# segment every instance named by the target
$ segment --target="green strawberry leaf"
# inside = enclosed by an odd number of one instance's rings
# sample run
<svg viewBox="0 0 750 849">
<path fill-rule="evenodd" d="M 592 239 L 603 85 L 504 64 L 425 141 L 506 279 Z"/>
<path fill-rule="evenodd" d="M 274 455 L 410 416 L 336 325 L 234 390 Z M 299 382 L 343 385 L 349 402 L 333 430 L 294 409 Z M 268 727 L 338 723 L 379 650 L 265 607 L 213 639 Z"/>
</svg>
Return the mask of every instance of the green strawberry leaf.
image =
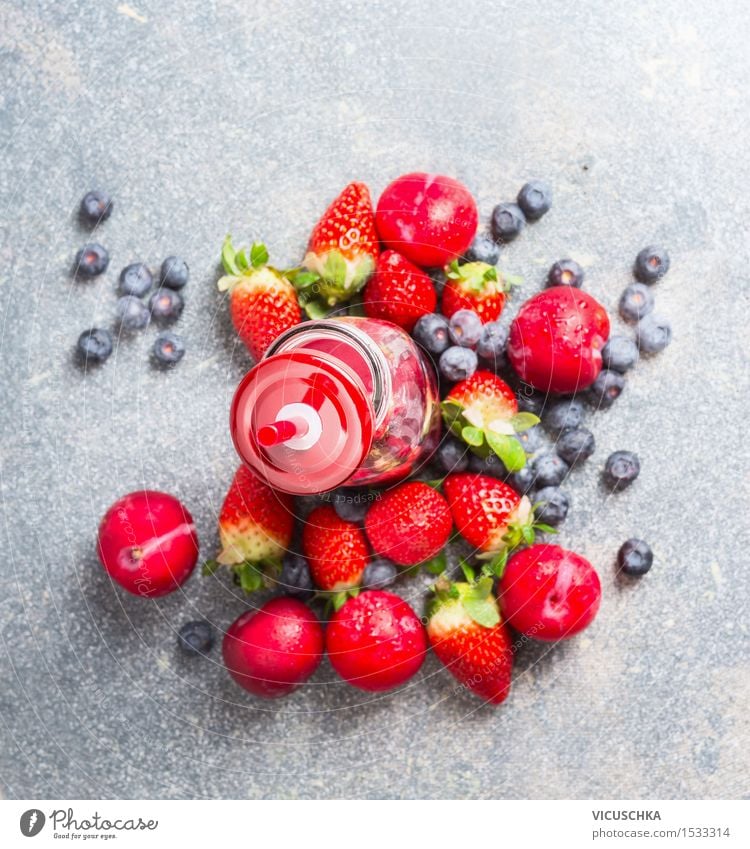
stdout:
<svg viewBox="0 0 750 849">
<path fill-rule="evenodd" d="M 445 550 L 439 552 L 436 556 L 431 559 L 420 564 L 421 568 L 430 574 L 435 575 L 440 575 L 445 571 L 447 560 Z"/>
<path fill-rule="evenodd" d="M 440 491 L 444 481 L 444 478 L 437 479 L 420 481 L 436 491 Z"/>
<path fill-rule="evenodd" d="M 526 463 L 526 454 L 522 446 L 518 440 L 510 436 L 487 431 L 485 435 L 488 445 L 503 463 L 509 472 L 515 472 L 523 469 Z"/>
<path fill-rule="evenodd" d="M 349 597 L 349 593 L 346 591 L 341 592 L 337 592 L 332 595 L 330 600 L 334 611 L 338 611 L 345 603 Z"/>
<path fill-rule="evenodd" d="M 462 558 L 459 562 L 459 565 L 463 573 L 465 578 L 469 583 L 473 583 L 475 579 L 475 573 L 473 569 L 466 560 Z"/>
<path fill-rule="evenodd" d="M 364 304 L 360 302 L 349 303 L 348 310 L 348 315 L 351 316 L 361 317 L 365 317 L 366 313 L 365 314 Z"/>
<path fill-rule="evenodd" d="M 524 412 L 519 412 L 510 419 L 510 423 L 516 432 L 522 432 L 535 426 L 540 423 L 540 418 L 532 413 Z"/>
<path fill-rule="evenodd" d="M 464 608 L 471 618 L 480 625 L 490 628 L 501 622 L 497 602 L 491 594 L 492 580 L 489 576 L 482 579 L 474 586 L 463 594 L 461 601 Z"/>
<path fill-rule="evenodd" d="M 284 272 L 284 276 L 287 277 L 297 290 L 299 292 L 312 288 L 315 284 L 319 282 L 320 277 L 317 273 L 298 268 L 289 270 Z"/>
<path fill-rule="evenodd" d="M 543 523 L 535 523 L 534 526 L 535 529 L 545 533 L 557 534 L 559 530 L 547 524 Z"/>
<path fill-rule="evenodd" d="M 534 528 L 528 524 L 520 525 L 521 529 L 521 534 L 523 539 L 528 545 L 532 545 L 534 541 L 535 537 Z"/>
<path fill-rule="evenodd" d="M 262 243 L 258 242 L 254 242 L 251 247 L 250 252 L 250 262 L 253 268 L 259 268 L 263 266 L 268 262 L 269 256 L 266 246 Z"/>
<path fill-rule="evenodd" d="M 516 275 L 512 275 L 504 274 L 504 280 L 507 285 L 511 287 L 515 286 L 519 286 L 523 284 L 524 280 L 523 276 Z"/>
<path fill-rule="evenodd" d="M 241 272 L 235 261 L 235 251 L 231 239 L 231 235 L 227 235 L 223 243 L 221 253 L 221 259 L 223 267 L 227 275 L 234 276 L 240 276 Z"/>
<path fill-rule="evenodd" d="M 323 276 L 328 282 L 337 287 L 344 287 L 346 279 L 347 268 L 346 261 L 339 252 L 334 250 L 329 252 L 326 259 Z"/>
<path fill-rule="evenodd" d="M 249 593 L 259 590 L 263 585 L 263 574 L 254 563 L 246 561 L 235 566 L 234 569 L 242 589 Z"/>
<path fill-rule="evenodd" d="M 458 260 L 453 260 L 444 270 L 446 277 L 452 279 L 460 279 L 461 275 Z"/>
<path fill-rule="evenodd" d="M 480 428 L 469 425 L 463 427 L 461 431 L 461 438 L 469 445 L 475 447 L 480 447 L 484 442 L 484 433 Z"/>
<path fill-rule="evenodd" d="M 203 564 L 201 572 L 203 576 L 209 576 L 214 574 L 221 566 L 221 565 L 217 560 L 213 559 L 209 559 Z"/>
<path fill-rule="evenodd" d="M 329 308 L 323 304 L 316 300 L 306 300 L 302 305 L 305 312 L 310 319 L 321 319 L 327 317 L 329 313 Z"/>
<path fill-rule="evenodd" d="M 508 559 L 508 549 L 505 548 L 494 556 L 488 565 L 489 570 L 494 577 L 501 579 L 504 573 Z"/>
<path fill-rule="evenodd" d="M 246 253 L 244 248 L 236 252 L 235 257 L 235 263 L 241 273 L 246 273 L 249 269 L 249 264 Z"/>
<path fill-rule="evenodd" d="M 490 266 L 484 273 L 484 279 L 489 280 L 498 281 L 498 274 L 497 270 L 494 266 Z"/>
</svg>

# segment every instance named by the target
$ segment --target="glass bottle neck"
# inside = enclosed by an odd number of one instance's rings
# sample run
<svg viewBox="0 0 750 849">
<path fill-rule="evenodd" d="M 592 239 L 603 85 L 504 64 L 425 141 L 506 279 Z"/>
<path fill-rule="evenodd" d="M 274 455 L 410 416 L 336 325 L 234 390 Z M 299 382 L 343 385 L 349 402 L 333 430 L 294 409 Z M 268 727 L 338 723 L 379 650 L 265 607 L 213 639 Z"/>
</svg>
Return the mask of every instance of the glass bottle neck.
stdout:
<svg viewBox="0 0 750 849">
<path fill-rule="evenodd" d="M 338 318 L 306 322 L 287 331 L 276 340 L 268 350 L 264 358 L 295 349 L 304 349 L 353 372 L 362 384 L 367 396 L 371 398 L 376 420 L 376 426 L 380 425 L 386 413 L 391 392 L 390 373 L 383 353 L 368 334 L 356 326 L 356 319 Z"/>
</svg>

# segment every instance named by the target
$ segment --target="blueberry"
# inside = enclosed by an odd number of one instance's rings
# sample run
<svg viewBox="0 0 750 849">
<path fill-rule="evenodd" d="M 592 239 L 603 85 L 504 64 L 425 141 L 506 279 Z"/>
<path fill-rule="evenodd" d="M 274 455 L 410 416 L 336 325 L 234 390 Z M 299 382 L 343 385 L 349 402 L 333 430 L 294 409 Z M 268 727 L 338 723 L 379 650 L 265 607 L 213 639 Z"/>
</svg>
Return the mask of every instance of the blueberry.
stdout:
<svg viewBox="0 0 750 849">
<path fill-rule="evenodd" d="M 331 503 L 338 516 L 345 521 L 358 522 L 362 522 L 372 502 L 372 496 L 368 490 L 362 490 L 341 488 L 331 493 L 330 498 Z"/>
<path fill-rule="evenodd" d="M 278 582 L 281 589 L 285 594 L 303 598 L 309 598 L 314 594 L 315 590 L 308 563 L 306 559 L 300 555 L 292 552 L 286 552 L 282 561 L 282 567 Z"/>
<path fill-rule="evenodd" d="M 483 327 L 482 321 L 474 311 L 467 309 L 460 309 L 453 314 L 449 320 L 449 336 L 452 344 L 467 348 L 475 348 L 481 336 Z"/>
<path fill-rule="evenodd" d="M 567 428 L 574 428 L 580 426 L 583 422 L 585 410 L 583 403 L 574 398 L 556 401 L 546 406 L 542 416 L 543 425 L 551 434 L 557 434 Z"/>
<path fill-rule="evenodd" d="M 189 269 L 187 263 L 181 258 L 174 256 L 170 256 L 165 259 L 161 265 L 160 284 L 171 289 L 176 290 L 182 289 L 188 283 L 189 273 Z"/>
<path fill-rule="evenodd" d="M 584 277 L 584 270 L 577 262 L 571 259 L 563 259 L 554 263 L 549 270 L 547 278 L 547 286 L 549 287 L 566 285 L 577 288 L 581 288 Z"/>
<path fill-rule="evenodd" d="M 504 479 L 508 475 L 507 470 L 501 460 L 495 454 L 491 453 L 485 458 L 472 454 L 469 456 L 469 470 L 474 473 L 487 475 Z"/>
<path fill-rule="evenodd" d="M 625 321 L 632 322 L 636 322 L 651 312 L 654 307 L 654 297 L 652 291 L 642 283 L 635 283 L 628 286 L 622 293 L 619 303 L 619 311 L 621 316 Z"/>
<path fill-rule="evenodd" d="M 569 470 L 568 464 L 560 457 L 556 454 L 552 453 L 545 453 L 537 456 L 531 461 L 531 465 L 534 478 L 534 487 L 539 488 L 557 486 L 563 481 Z"/>
<path fill-rule="evenodd" d="M 537 220 L 550 210 L 552 203 L 552 192 L 550 187 L 546 182 L 535 180 L 524 184 L 518 194 L 517 198 L 518 204 L 528 220 Z"/>
<path fill-rule="evenodd" d="M 100 328 L 92 328 L 82 333 L 79 337 L 77 343 L 77 353 L 84 363 L 99 363 L 103 362 L 111 355 L 113 348 L 112 336 L 108 330 Z"/>
<path fill-rule="evenodd" d="M 664 248 L 657 246 L 650 246 L 641 250 L 637 255 L 634 268 L 634 273 L 637 279 L 645 283 L 653 283 L 665 275 L 670 267 L 670 259 L 668 253 Z"/>
<path fill-rule="evenodd" d="M 186 654 L 193 655 L 203 655 L 209 653 L 214 643 L 214 631 L 210 623 L 204 620 L 198 620 L 185 623 L 180 629 L 178 633 L 178 645 Z"/>
<path fill-rule="evenodd" d="M 494 321 L 483 325 L 476 349 L 478 357 L 497 368 L 505 362 L 505 351 L 508 335 L 508 330 L 498 321 Z"/>
<path fill-rule="evenodd" d="M 606 409 L 612 406 L 621 394 L 625 386 L 626 381 L 624 376 L 619 372 L 607 369 L 603 369 L 599 374 L 593 383 L 586 391 L 586 397 L 588 402 L 597 409 Z"/>
<path fill-rule="evenodd" d="M 113 203 L 111 198 L 107 193 L 100 191 L 89 191 L 81 200 L 79 213 L 82 220 L 91 225 L 95 225 L 102 221 L 106 220 L 111 214 Z"/>
<path fill-rule="evenodd" d="M 427 272 L 433 283 L 437 295 L 441 298 L 447 279 L 444 269 L 440 268 L 432 268 Z"/>
<path fill-rule="evenodd" d="M 523 211 L 518 205 L 511 203 L 500 203 L 493 209 L 491 221 L 493 238 L 499 242 L 510 242 L 518 236 L 524 227 L 526 222 Z"/>
<path fill-rule="evenodd" d="M 534 474 L 531 467 L 528 463 L 524 468 L 507 476 L 506 480 L 511 487 L 521 494 L 526 494 L 534 487 Z"/>
<path fill-rule="evenodd" d="M 556 452 L 571 468 L 581 464 L 591 456 L 595 449 L 595 439 L 591 431 L 584 427 L 576 427 L 563 430 L 559 436 L 555 445 Z"/>
<path fill-rule="evenodd" d="M 369 589 L 381 589 L 392 584 L 398 576 L 399 571 L 393 563 L 383 558 L 375 558 L 366 566 L 362 576 L 362 587 Z"/>
<path fill-rule="evenodd" d="M 651 568 L 653 561 L 653 553 L 651 548 L 645 541 L 635 538 L 631 538 L 624 543 L 619 550 L 617 556 L 617 561 L 619 569 L 627 575 L 637 577 L 646 574 Z"/>
<path fill-rule="evenodd" d="M 607 459 L 603 473 L 603 479 L 606 486 L 615 492 L 628 486 L 638 477 L 640 470 L 640 462 L 638 456 L 633 452 L 621 450 L 612 453 Z"/>
<path fill-rule="evenodd" d="M 451 382 L 457 382 L 471 376 L 477 369 L 478 362 L 476 353 L 471 349 L 458 346 L 452 346 L 443 352 L 440 357 L 439 364 L 439 370 L 442 377 Z"/>
<path fill-rule="evenodd" d="M 482 262 L 493 266 L 498 263 L 500 256 L 500 247 L 492 238 L 489 234 L 476 234 L 472 243 L 465 253 L 465 258 L 466 262 Z"/>
<path fill-rule="evenodd" d="M 538 426 L 534 426 L 516 434 L 515 437 L 521 444 L 527 454 L 533 454 L 541 446 L 542 442 L 541 430 Z"/>
<path fill-rule="evenodd" d="M 442 471 L 446 473 L 466 471 L 469 466 L 471 455 L 466 445 L 456 438 L 450 436 L 443 439 L 436 453 L 436 461 Z"/>
<path fill-rule="evenodd" d="M 118 323 L 123 330 L 133 331 L 143 329 L 148 325 L 150 318 L 150 313 L 148 307 L 137 297 L 130 295 L 126 295 L 119 298 L 115 306 Z"/>
<path fill-rule="evenodd" d="M 521 384 L 516 394 L 519 411 L 531 413 L 538 416 L 542 415 L 545 405 L 546 396 L 535 390 L 527 384 Z"/>
<path fill-rule="evenodd" d="M 185 347 L 181 337 L 171 332 L 167 331 L 159 334 L 155 339 L 152 351 L 155 361 L 162 366 L 169 366 L 176 365 L 183 357 L 185 353 Z"/>
<path fill-rule="evenodd" d="M 451 345 L 448 330 L 448 321 L 444 316 L 434 313 L 421 316 L 414 326 L 413 337 L 427 352 L 436 356 L 441 354 Z"/>
<path fill-rule="evenodd" d="M 166 288 L 160 288 L 152 294 L 149 300 L 149 305 L 152 317 L 155 321 L 165 324 L 172 323 L 178 319 L 184 307 L 184 302 L 182 296 L 176 291 Z"/>
<path fill-rule="evenodd" d="M 565 492 L 556 486 L 548 486 L 537 491 L 533 499 L 536 507 L 534 515 L 537 520 L 555 527 L 562 523 L 567 516 L 570 502 Z"/>
<path fill-rule="evenodd" d="M 610 337 L 602 350 L 602 360 L 605 368 L 619 372 L 624 373 L 636 365 L 639 358 L 639 353 L 637 345 L 630 338 L 619 335 L 615 335 Z"/>
<path fill-rule="evenodd" d="M 107 250 L 101 245 L 97 243 L 87 243 L 84 247 L 80 249 L 76 255 L 74 268 L 75 273 L 79 276 L 92 278 L 101 274 L 107 269 L 109 262 L 109 255 Z"/>
<path fill-rule="evenodd" d="M 665 349 L 672 339 L 672 330 L 670 322 L 662 317 L 654 314 L 650 314 L 638 323 L 636 330 L 636 341 L 641 352 L 648 354 L 657 353 Z"/>
<path fill-rule="evenodd" d="M 119 281 L 119 291 L 124 295 L 132 295 L 137 297 L 141 297 L 147 293 L 151 288 L 153 283 L 153 278 L 150 271 L 146 265 L 142 263 L 134 263 L 123 268 L 120 274 Z"/>
</svg>

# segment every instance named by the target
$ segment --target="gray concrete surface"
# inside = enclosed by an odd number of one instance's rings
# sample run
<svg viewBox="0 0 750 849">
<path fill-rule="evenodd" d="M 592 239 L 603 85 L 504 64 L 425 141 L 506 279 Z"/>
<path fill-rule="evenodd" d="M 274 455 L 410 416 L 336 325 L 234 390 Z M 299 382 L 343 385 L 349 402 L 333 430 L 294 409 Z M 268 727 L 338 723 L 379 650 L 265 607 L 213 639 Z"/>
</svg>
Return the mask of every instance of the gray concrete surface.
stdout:
<svg viewBox="0 0 750 849">
<path fill-rule="evenodd" d="M 129 3 L 2 0 L 0 4 L 2 244 L 0 258 L 3 566 L 0 570 L 0 788 L 6 797 L 740 797 L 749 794 L 747 437 L 748 349 L 748 144 L 750 20 L 741 2 L 535 3 L 393 0 L 383 3 L 133 0 Z M 265 238 L 279 263 L 300 257 L 309 228 L 329 199 L 350 179 L 364 179 L 376 193 L 399 172 L 422 168 L 454 174 L 475 190 L 485 215 L 531 176 L 545 176 L 555 188 L 555 209 L 504 253 L 502 266 L 527 278 L 515 304 L 538 287 L 550 262 L 570 254 L 586 265 L 588 290 L 614 310 L 637 249 L 655 240 L 669 246 L 674 267 L 656 289 L 659 310 L 673 319 L 676 339 L 665 354 L 639 366 L 616 408 L 591 417 L 599 450 L 570 484 L 574 510 L 559 539 L 596 563 L 605 586 L 601 614 L 590 631 L 560 648 L 527 647 L 520 654 L 512 698 L 498 711 L 454 694 L 452 681 L 431 658 L 416 681 L 401 691 L 372 699 L 346 687 L 324 666 L 304 691 L 277 703 L 259 703 L 232 686 L 218 658 L 189 662 L 177 655 L 174 633 L 184 620 L 201 614 L 223 629 L 247 606 L 227 580 L 193 577 L 179 594 L 148 603 L 115 590 L 96 563 L 94 541 L 98 518 L 117 495 L 147 485 L 182 497 L 196 517 L 205 557 L 216 549 L 215 516 L 235 462 L 227 430 L 227 402 L 249 362 L 235 340 L 213 281 L 223 234 Z M 106 367 L 85 376 L 73 364 L 71 349 L 80 330 L 112 319 L 116 274 L 130 260 L 158 263 L 168 253 L 184 254 L 193 271 L 181 328 L 190 349 L 180 368 L 165 375 L 148 367 L 152 330 L 121 344 Z M 112 251 L 111 271 L 93 283 L 71 282 L 68 267 L 85 236 L 74 215 L 80 195 L 95 185 L 112 191 L 117 209 L 97 236 Z M 640 452 L 644 472 L 632 490 L 609 499 L 596 483 L 606 453 L 625 447 Z M 652 541 L 657 564 L 638 586 L 617 583 L 612 562 L 620 542 L 634 534 Z M 421 581 L 401 588 L 418 605 Z"/>
</svg>

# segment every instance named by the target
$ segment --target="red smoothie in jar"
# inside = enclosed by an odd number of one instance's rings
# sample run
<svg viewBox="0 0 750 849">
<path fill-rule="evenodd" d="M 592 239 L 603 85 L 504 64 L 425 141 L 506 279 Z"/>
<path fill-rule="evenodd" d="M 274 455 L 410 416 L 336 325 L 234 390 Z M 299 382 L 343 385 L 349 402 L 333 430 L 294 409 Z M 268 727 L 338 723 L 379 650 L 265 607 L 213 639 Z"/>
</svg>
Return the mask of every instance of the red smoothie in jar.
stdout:
<svg viewBox="0 0 750 849">
<path fill-rule="evenodd" d="M 271 347 L 262 361 L 243 378 L 233 400 L 230 420 L 232 436 L 240 458 L 273 487 L 296 495 L 323 492 L 342 485 L 381 485 L 406 475 L 437 446 L 440 426 L 438 391 L 432 367 L 408 334 L 396 325 L 377 319 L 349 317 L 306 322 L 282 334 Z"/>
</svg>

